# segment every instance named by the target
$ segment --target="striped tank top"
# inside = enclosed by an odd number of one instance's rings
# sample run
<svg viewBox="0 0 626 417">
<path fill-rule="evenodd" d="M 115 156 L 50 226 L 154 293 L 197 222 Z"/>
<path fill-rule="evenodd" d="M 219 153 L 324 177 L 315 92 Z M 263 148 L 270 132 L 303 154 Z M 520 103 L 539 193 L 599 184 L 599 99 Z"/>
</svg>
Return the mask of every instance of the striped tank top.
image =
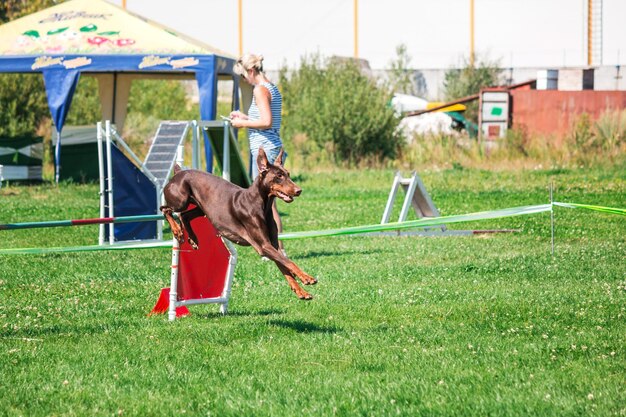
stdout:
<svg viewBox="0 0 626 417">
<path fill-rule="evenodd" d="M 269 82 L 259 84 L 268 89 L 271 95 L 270 106 L 272 118 L 272 126 L 268 129 L 249 129 L 249 134 L 250 150 L 255 151 L 261 146 L 266 150 L 282 146 L 282 142 L 280 137 L 282 97 L 277 87 Z M 260 120 L 260 113 L 254 97 L 248 112 L 248 116 L 250 120 Z"/>
</svg>

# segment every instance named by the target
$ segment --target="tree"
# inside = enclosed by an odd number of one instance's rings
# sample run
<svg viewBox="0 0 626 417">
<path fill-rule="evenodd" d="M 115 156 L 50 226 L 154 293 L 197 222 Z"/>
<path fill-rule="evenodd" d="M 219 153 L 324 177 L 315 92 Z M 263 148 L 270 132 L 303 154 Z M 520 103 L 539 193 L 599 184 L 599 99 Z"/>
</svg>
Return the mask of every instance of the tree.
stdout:
<svg viewBox="0 0 626 417">
<path fill-rule="evenodd" d="M 5 0 L 0 3 L 0 23 L 4 23 L 52 6 L 56 3 L 52 0 Z"/>
<path fill-rule="evenodd" d="M 390 87 L 394 92 L 407 94 L 416 95 L 416 89 L 413 80 L 413 72 L 409 68 L 411 58 L 408 54 L 406 44 L 401 44 L 396 47 L 396 58 L 390 62 L 389 79 Z"/>
<path fill-rule="evenodd" d="M 460 69 L 451 69 L 446 72 L 444 78 L 444 87 L 445 97 L 447 101 L 451 101 L 478 93 L 482 88 L 499 85 L 503 71 L 498 61 L 493 62 L 481 60 L 477 66 L 472 66 L 465 58 L 464 67 Z M 477 123 L 478 106 L 475 102 L 469 105 L 464 117 Z"/>
<path fill-rule="evenodd" d="M 402 139 L 397 130 L 399 122 L 389 104 L 392 95 L 387 89 L 379 87 L 376 81 L 365 76 L 354 62 L 342 60 L 323 60 L 318 56 L 301 59 L 300 66 L 287 77 L 287 68 L 281 70 L 279 83 L 284 99 L 283 109 L 284 117 L 284 136 L 288 139 L 305 136 L 332 159 L 338 162 L 357 163 L 364 160 L 394 158 L 402 144 Z"/>
</svg>

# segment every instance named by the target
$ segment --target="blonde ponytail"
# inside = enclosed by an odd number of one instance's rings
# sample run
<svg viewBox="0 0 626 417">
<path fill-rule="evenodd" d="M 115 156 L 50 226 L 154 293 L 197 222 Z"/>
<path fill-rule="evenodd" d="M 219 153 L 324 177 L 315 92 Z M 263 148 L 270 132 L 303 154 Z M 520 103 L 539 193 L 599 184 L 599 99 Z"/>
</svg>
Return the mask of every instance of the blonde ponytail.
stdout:
<svg viewBox="0 0 626 417">
<path fill-rule="evenodd" d="M 262 55 L 246 54 L 237 60 L 235 64 L 233 69 L 236 74 L 241 75 L 245 75 L 249 69 L 253 69 L 259 73 L 263 73 L 263 61 L 264 57 Z"/>
</svg>

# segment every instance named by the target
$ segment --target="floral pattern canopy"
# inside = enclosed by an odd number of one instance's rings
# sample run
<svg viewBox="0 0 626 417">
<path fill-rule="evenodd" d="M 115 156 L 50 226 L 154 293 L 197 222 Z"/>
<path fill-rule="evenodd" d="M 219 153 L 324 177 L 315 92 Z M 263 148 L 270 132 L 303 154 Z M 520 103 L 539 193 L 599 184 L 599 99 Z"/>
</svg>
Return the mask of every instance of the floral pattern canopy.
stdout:
<svg viewBox="0 0 626 417">
<path fill-rule="evenodd" d="M 238 77 L 233 76 L 232 69 L 234 62 L 233 57 L 213 47 L 183 35 L 103 0 L 70 0 L 49 8 L 15 20 L 0 26 L 0 73 L 43 73 L 49 106 L 59 138 L 80 73 L 138 74 L 146 73 L 187 73 L 196 78 L 199 87 L 200 115 L 203 120 L 214 120 L 216 111 L 217 89 L 217 77 L 221 75 L 232 76 L 235 92 L 238 87 Z M 58 167 L 60 155 L 57 148 L 56 162 Z M 126 107 L 126 103 L 115 103 L 118 109 L 122 105 Z"/>
</svg>

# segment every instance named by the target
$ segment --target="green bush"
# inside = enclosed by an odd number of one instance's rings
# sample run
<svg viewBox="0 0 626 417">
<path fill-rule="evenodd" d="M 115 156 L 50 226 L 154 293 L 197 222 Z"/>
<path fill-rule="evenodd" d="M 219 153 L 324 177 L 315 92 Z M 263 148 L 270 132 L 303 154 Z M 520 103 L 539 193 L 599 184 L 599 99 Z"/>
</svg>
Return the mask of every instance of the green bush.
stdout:
<svg viewBox="0 0 626 417">
<path fill-rule="evenodd" d="M 569 135 L 565 136 L 566 144 L 571 150 L 572 157 L 577 164 L 585 166 L 590 166 L 599 161 L 609 161 L 613 162 L 623 157 L 626 147 L 626 110 L 616 111 L 605 111 L 597 120 L 592 121 L 588 114 L 582 114 L 574 123 Z"/>
<path fill-rule="evenodd" d="M 302 153 L 305 158 L 304 164 L 307 165 L 306 157 L 319 160 L 327 158 L 337 163 L 354 164 L 364 162 L 378 162 L 396 157 L 402 144 L 402 138 L 396 129 L 399 122 L 389 104 L 392 94 L 386 89 L 377 85 L 375 80 L 368 78 L 352 61 L 323 60 L 318 56 L 302 58 L 299 68 L 289 74 L 286 68 L 281 69 L 279 83 L 284 99 L 283 108 L 284 116 L 283 135 L 286 140 L 294 144 L 297 153 Z"/>
</svg>

